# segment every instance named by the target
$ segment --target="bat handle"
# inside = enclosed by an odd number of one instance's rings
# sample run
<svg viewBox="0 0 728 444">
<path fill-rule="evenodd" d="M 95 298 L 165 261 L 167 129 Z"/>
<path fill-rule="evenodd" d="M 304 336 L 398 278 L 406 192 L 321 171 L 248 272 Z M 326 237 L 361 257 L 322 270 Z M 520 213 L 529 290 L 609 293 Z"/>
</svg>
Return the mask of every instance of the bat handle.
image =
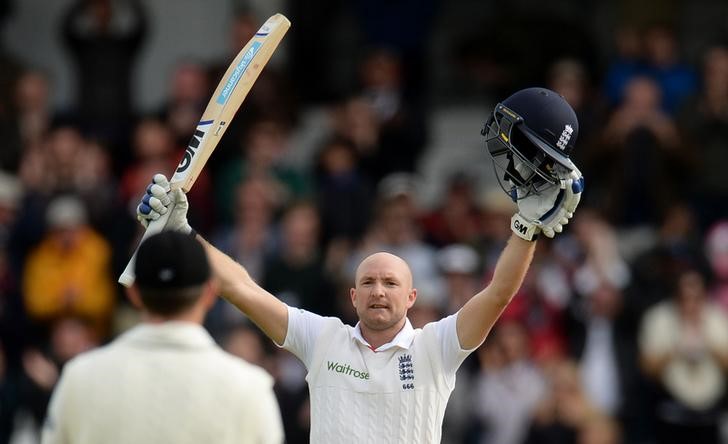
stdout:
<svg viewBox="0 0 728 444">
<path fill-rule="evenodd" d="M 171 214 L 174 209 L 174 203 L 169 206 L 167 212 L 156 220 L 150 221 L 139 243 L 140 244 L 145 240 L 152 235 L 163 231 Z M 135 273 L 134 271 L 138 246 L 136 250 L 135 250 L 126 267 L 120 276 L 118 280 L 119 283 L 126 287 L 131 287 L 135 280 Z"/>
</svg>

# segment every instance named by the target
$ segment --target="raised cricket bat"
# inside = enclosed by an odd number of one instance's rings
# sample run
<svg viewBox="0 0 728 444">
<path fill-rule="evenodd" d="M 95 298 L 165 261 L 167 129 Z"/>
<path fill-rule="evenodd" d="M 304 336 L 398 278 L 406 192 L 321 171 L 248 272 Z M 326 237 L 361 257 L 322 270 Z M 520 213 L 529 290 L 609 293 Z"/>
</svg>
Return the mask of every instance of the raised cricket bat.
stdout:
<svg viewBox="0 0 728 444">
<path fill-rule="evenodd" d="M 275 14 L 267 20 L 231 63 L 218 85 L 205 110 L 178 166 L 170 181 L 171 189 L 181 188 L 185 193 L 191 189 L 208 159 L 218 144 L 233 117 L 277 47 L 290 26 L 290 21 L 281 14 Z M 172 209 L 157 220 L 150 222 L 141 240 L 141 242 L 153 234 L 163 231 Z M 117 282 L 127 287 L 131 286 L 135 280 L 134 269 L 136 250 Z"/>
</svg>

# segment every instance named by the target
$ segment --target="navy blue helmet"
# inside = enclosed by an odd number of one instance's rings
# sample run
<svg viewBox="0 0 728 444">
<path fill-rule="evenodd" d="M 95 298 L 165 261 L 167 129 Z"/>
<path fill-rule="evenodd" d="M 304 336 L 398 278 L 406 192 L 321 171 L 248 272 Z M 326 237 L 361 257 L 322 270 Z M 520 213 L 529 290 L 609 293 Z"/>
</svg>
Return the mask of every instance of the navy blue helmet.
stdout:
<svg viewBox="0 0 728 444">
<path fill-rule="evenodd" d="M 551 90 L 534 87 L 518 91 L 497 105 L 482 130 L 487 150 L 491 157 L 501 187 L 514 199 L 526 197 L 554 184 L 559 184 L 559 178 L 576 169 L 569 156 L 575 145 L 579 128 L 576 113 L 563 97 Z M 516 188 L 520 189 L 518 193 L 514 192 Z"/>
</svg>

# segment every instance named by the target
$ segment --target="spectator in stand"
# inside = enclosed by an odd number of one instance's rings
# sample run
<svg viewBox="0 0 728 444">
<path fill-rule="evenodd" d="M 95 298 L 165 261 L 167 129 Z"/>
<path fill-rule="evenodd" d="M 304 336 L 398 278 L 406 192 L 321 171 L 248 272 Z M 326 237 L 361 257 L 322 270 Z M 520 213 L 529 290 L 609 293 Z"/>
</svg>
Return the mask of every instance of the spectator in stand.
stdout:
<svg viewBox="0 0 728 444">
<path fill-rule="evenodd" d="M 692 443 L 715 444 L 720 443 L 719 424 L 721 416 L 721 404 L 726 392 L 726 374 L 728 370 L 728 316 L 708 298 L 705 276 L 696 269 L 687 269 L 674 276 L 675 287 L 672 299 L 660 303 L 647 310 L 641 325 L 639 339 L 641 362 L 646 375 L 654 381 L 659 390 L 654 410 L 657 421 L 656 434 L 657 442 L 668 444 Z"/>
<path fill-rule="evenodd" d="M 621 430 L 618 422 L 605 415 L 596 413 L 592 415 L 585 420 L 578 432 L 577 444 L 618 444 L 632 441 L 623 440 Z"/>
<path fill-rule="evenodd" d="M 53 321 L 68 315 L 78 316 L 88 319 L 99 337 L 103 338 L 107 332 L 115 298 L 113 281 L 110 266 L 111 248 L 107 241 L 87 224 L 87 210 L 77 196 L 69 195 L 56 198 L 49 204 L 47 212 L 48 231 L 41 242 L 30 254 L 25 263 L 23 273 L 23 294 L 28 317 L 40 327 L 52 325 Z"/>
<path fill-rule="evenodd" d="M 361 94 L 353 94 L 343 98 L 335 103 L 330 112 L 330 118 L 333 135 L 351 141 L 354 145 L 362 166 L 362 172 L 375 184 L 386 175 L 387 166 L 365 161 L 368 159 L 373 159 L 380 150 L 381 123 L 371 102 Z"/>
<path fill-rule="evenodd" d="M 662 93 L 662 109 L 673 117 L 677 113 L 686 100 L 693 96 L 698 90 L 698 77 L 692 66 L 682 60 L 680 44 L 674 27 L 664 23 L 656 23 L 645 29 L 644 40 L 647 69 L 646 74 L 653 78 L 659 86 Z"/>
<path fill-rule="evenodd" d="M 14 426 L 15 413 L 20 400 L 17 392 L 19 359 L 20 351 L 28 337 L 25 315 L 20 294 L 20 267 L 13 253 L 12 237 L 15 229 L 17 210 L 23 196 L 23 190 L 18 178 L 0 170 L 0 413 L 0 443 L 7 444 Z"/>
<path fill-rule="evenodd" d="M 19 264 L 15 262 L 17 258 L 13 256 L 11 238 L 13 236 L 17 219 L 18 209 L 24 193 L 22 185 L 16 177 L 0 171 L 0 321 L 0 340 L 7 334 L 12 333 L 12 328 L 5 329 L 21 319 L 13 319 L 17 313 L 15 309 L 17 302 L 14 298 L 18 292 Z"/>
<path fill-rule="evenodd" d="M 479 278 L 482 273 L 482 269 L 477 251 L 471 246 L 463 244 L 453 244 L 440 249 L 437 253 L 437 260 L 444 279 L 445 285 L 444 293 L 448 296 L 447 306 L 444 312 L 455 312 L 461 308 L 472 296 L 474 289 L 478 288 L 480 284 Z"/>
<path fill-rule="evenodd" d="M 426 67 L 427 43 L 433 32 L 438 10 L 438 2 L 434 0 L 403 0 L 393 4 L 385 0 L 354 0 L 351 4 L 366 46 L 372 48 L 387 48 L 388 53 L 395 54 L 398 60 L 397 77 L 402 99 L 411 103 L 416 102 L 415 108 L 423 104 L 416 101 L 421 100 L 426 86 L 428 69 Z M 382 33 L 381 29 L 386 29 L 390 32 Z"/>
<path fill-rule="evenodd" d="M 168 94 L 166 102 L 158 114 L 159 119 L 167 125 L 172 132 L 175 147 L 186 147 L 205 109 L 210 97 L 210 80 L 204 66 L 198 62 L 184 60 L 176 64 L 170 77 Z"/>
<path fill-rule="evenodd" d="M 242 359 L 254 365 L 265 368 L 270 366 L 267 360 L 265 347 L 261 333 L 256 329 L 245 321 L 245 323 L 240 323 L 227 329 L 227 333 L 223 341 L 223 349 L 229 353 Z"/>
<path fill-rule="evenodd" d="M 340 301 L 334 297 L 334 286 L 324 266 L 324 258 L 320 249 L 320 220 L 315 206 L 309 202 L 299 202 L 287 209 L 283 215 L 280 225 L 280 244 L 270 259 L 265 265 L 265 271 L 261 282 L 266 289 L 290 306 L 299 306 L 307 310 L 331 316 L 335 316 Z"/>
<path fill-rule="evenodd" d="M 270 188 L 269 182 L 257 177 L 250 177 L 241 183 L 236 190 L 235 215 L 234 224 L 219 231 L 215 239 L 215 244 L 238 262 L 246 267 L 252 277 L 258 281 L 262 279 L 265 272 L 265 262 L 275 248 L 274 220 L 277 202 L 275 194 L 276 190 Z"/>
<path fill-rule="evenodd" d="M 673 291 L 673 285 L 670 277 L 674 277 L 686 267 L 696 264 L 706 269 L 702 240 L 693 213 L 689 207 L 682 203 L 676 203 L 669 208 L 657 229 L 656 238 L 650 240 L 636 249 L 637 253 L 630 261 L 633 281 L 627 291 L 625 310 L 629 310 L 633 319 L 640 319 L 648 308 L 667 299 Z M 630 237 L 626 243 L 636 244 L 637 240 Z M 642 235 L 643 238 L 656 236 Z"/>
<path fill-rule="evenodd" d="M 15 417 L 19 401 L 19 397 L 17 394 L 17 378 L 9 361 L 5 348 L 5 341 L 0 338 L 0 408 L 3 413 L 0 417 L 0 443 L 4 444 L 8 444 L 14 429 L 15 423 Z"/>
<path fill-rule="evenodd" d="M 71 359 L 81 353 L 93 349 L 99 345 L 100 339 L 90 323 L 82 318 L 72 316 L 59 318 L 52 325 L 47 343 L 42 343 L 37 346 L 30 346 L 22 354 L 22 368 L 23 374 L 19 387 L 22 404 L 18 407 L 30 413 L 33 420 L 34 431 L 38 432 L 44 420 L 52 391 L 56 384 L 63 366 Z"/>
<path fill-rule="evenodd" d="M 400 56 L 391 51 L 377 48 L 366 55 L 360 65 L 361 95 L 371 108 L 378 123 L 379 133 L 377 148 L 361 156 L 366 169 L 372 172 L 375 182 L 389 174 L 399 171 L 414 172 L 426 141 L 427 128 L 425 124 L 424 105 L 418 102 L 420 94 L 408 95 L 404 88 L 414 86 L 404 83 L 403 62 Z M 421 4 L 418 9 L 422 9 Z"/>
<path fill-rule="evenodd" d="M 474 409 L 484 428 L 482 435 L 478 442 L 485 444 L 507 444 L 523 442 L 527 435 L 529 423 L 539 403 L 546 394 L 546 382 L 540 370 L 531 360 L 528 336 L 524 326 L 517 322 L 510 321 L 497 324 L 495 331 L 495 343 L 480 348 L 479 353 L 481 360 L 482 372 L 477 376 Z M 487 350 L 490 346 L 497 350 Z"/>
<path fill-rule="evenodd" d="M 0 170 L 16 173 L 19 168 L 21 158 L 27 147 L 36 147 L 40 145 L 49 131 L 54 117 L 51 110 L 48 79 L 42 72 L 35 70 L 26 70 L 18 78 L 14 88 L 13 106 L 9 107 L 13 112 L 10 118 L 0 119 L 0 132 L 3 136 L 3 148 L 0 152 Z"/>
<path fill-rule="evenodd" d="M 672 200 L 680 197 L 680 191 L 687 186 L 685 177 L 686 155 L 682 145 L 682 139 L 674 120 L 661 109 L 661 93 L 657 83 L 648 77 L 635 77 L 627 84 L 623 103 L 614 111 L 601 135 L 601 140 L 591 153 L 584 169 L 592 172 L 592 179 L 596 185 L 587 196 L 592 206 L 597 205 L 604 210 L 609 222 L 620 228 L 633 228 L 657 223 Z M 650 158 L 650 162 L 643 161 Z"/>
<path fill-rule="evenodd" d="M 561 58 L 551 65 L 548 72 L 547 87 L 563 96 L 576 112 L 579 124 L 579 131 L 580 149 L 574 152 L 577 162 L 585 157 L 604 122 L 605 116 L 605 105 L 595 93 L 586 67 L 582 61 L 572 58 Z"/>
<path fill-rule="evenodd" d="M 94 202 L 92 209 L 93 222 L 98 225 L 115 206 L 116 180 L 112 174 L 108 151 L 97 142 L 86 139 L 76 127 L 62 126 L 51 131 L 40 146 L 30 147 L 25 153 L 22 160 L 19 174 L 29 192 L 43 200 L 58 194 L 67 193 L 76 194 Z"/>
<path fill-rule="evenodd" d="M 35 70 L 27 70 L 18 80 L 15 92 L 15 107 L 17 111 L 17 120 L 20 137 L 24 146 L 38 144 L 49 131 L 54 118 L 51 106 L 50 94 L 51 86 L 47 77 L 43 72 Z"/>
<path fill-rule="evenodd" d="M 3 68 L 0 72 L 0 132 L 4 129 L 13 115 L 13 94 L 15 83 L 22 74 L 24 68 L 17 55 L 11 53 L 7 46 L 8 39 L 3 39 L 0 43 L 0 64 Z M 5 31 L 5 25 L 13 15 L 14 10 L 17 6 L 9 0 L 2 0 L 0 3 L 0 31 Z"/>
<path fill-rule="evenodd" d="M 87 141 L 76 127 L 65 126 L 53 130 L 49 135 L 45 149 L 43 170 L 46 176 L 45 185 L 45 191 L 49 193 L 72 192 L 77 190 L 77 177 L 79 164 Z"/>
<path fill-rule="evenodd" d="M 218 229 L 213 240 L 215 245 L 246 268 L 249 272 L 252 278 L 259 282 L 264 278 L 266 263 L 272 255 L 276 245 L 274 225 L 275 198 L 275 190 L 270 188 L 267 181 L 254 177 L 250 177 L 240 184 L 236 190 L 235 217 L 233 224 Z M 205 325 L 214 337 L 222 336 L 229 326 L 239 322 L 240 316 L 239 312 L 222 300 L 218 300 L 207 316 Z"/>
<path fill-rule="evenodd" d="M 325 142 L 318 153 L 315 169 L 316 198 L 318 208 L 322 221 L 322 235 L 324 245 L 328 246 L 327 259 L 336 262 L 347 255 L 366 230 L 372 211 L 372 182 L 363 174 L 355 146 L 349 140 L 338 137 L 333 137 Z"/>
<path fill-rule="evenodd" d="M 629 85 L 634 79 L 645 76 L 653 80 L 659 88 L 662 98 L 661 109 L 670 116 L 676 115 L 685 101 L 698 91 L 698 78 L 692 67 L 681 59 L 680 45 L 674 28 L 666 23 L 652 23 L 642 30 L 629 26 L 623 26 L 617 34 L 617 58 L 609 69 L 605 82 L 606 92 L 612 104 L 617 106 L 624 101 Z"/>
<path fill-rule="evenodd" d="M 235 185 L 250 177 L 255 177 L 268 183 L 267 187 L 274 191 L 274 199 L 276 210 L 280 210 L 297 199 L 307 197 L 310 191 L 307 177 L 300 172 L 285 165 L 285 158 L 290 142 L 290 129 L 285 122 L 272 118 L 264 118 L 255 122 L 249 129 L 245 139 L 241 141 L 241 152 L 237 158 L 227 164 L 218 175 L 215 186 L 217 199 L 217 213 L 224 224 L 232 221 L 234 210 L 234 196 L 231 192 L 236 189 Z"/>
<path fill-rule="evenodd" d="M 573 289 L 570 283 L 568 271 L 559 259 L 553 243 L 546 243 L 535 255 L 531 271 L 526 277 L 517 297 L 505 310 L 503 314 L 503 319 L 519 322 L 526 328 L 530 342 L 529 346 L 534 359 L 541 365 L 548 365 L 551 361 L 563 359 L 567 352 L 567 343 L 564 328 L 564 320 L 567 309 L 573 297 Z M 486 279 L 490 279 L 493 269 L 486 269 Z"/>
<path fill-rule="evenodd" d="M 180 146 L 175 145 L 175 135 L 168 125 L 155 118 L 145 118 L 137 124 L 132 139 L 134 155 L 134 161 L 124 170 L 121 180 L 119 195 L 129 214 L 133 214 L 135 209 L 129 206 L 138 199 L 138 190 L 143 189 L 145 185 L 139 181 L 142 176 L 162 172 L 166 174 L 173 172 L 183 155 L 187 142 Z M 188 194 L 190 200 L 200 206 L 199 211 L 190 212 L 190 217 L 199 222 L 200 232 L 209 232 L 212 228 L 214 217 L 213 206 L 209 198 L 211 183 L 211 176 L 209 170 L 203 170 L 198 177 L 193 188 Z M 188 135 L 193 133 L 192 129 Z"/>
<path fill-rule="evenodd" d="M 138 191 L 144 188 L 147 177 L 161 171 L 171 171 L 176 164 L 175 152 L 176 148 L 171 130 L 160 121 L 152 118 L 140 120 L 134 131 L 132 141 L 134 160 L 124 171 L 121 177 L 119 189 L 120 198 L 125 207 L 132 211 L 138 200 Z"/>
<path fill-rule="evenodd" d="M 645 51 L 643 39 L 639 29 L 635 26 L 626 24 L 621 24 L 614 34 L 615 39 L 614 43 L 615 49 L 615 53 L 612 58 L 607 69 L 603 83 L 604 92 L 611 106 L 615 107 L 622 101 L 625 88 L 627 84 L 630 80 L 644 71 L 644 55 Z"/>
<path fill-rule="evenodd" d="M 508 196 L 504 194 L 500 188 L 492 188 L 484 192 L 478 203 L 479 211 L 481 216 L 478 225 L 481 230 L 478 241 L 478 245 L 484 270 L 489 270 L 494 267 L 498 257 L 498 253 L 503 247 L 507 241 L 509 235 L 508 230 L 504 230 L 504 224 L 508 224 L 511 216 L 516 205 Z"/>
<path fill-rule="evenodd" d="M 690 199 L 698 212 L 700 228 L 705 229 L 720 218 L 728 218 L 728 210 L 725 205 L 715 205 L 714 202 L 728 202 L 728 183 L 725 179 L 725 173 L 723 165 L 728 164 L 728 151 L 725 144 L 728 139 L 728 45 L 716 45 L 708 49 L 704 54 L 702 66 L 702 85 L 698 95 L 683 108 L 680 122 L 686 133 L 695 164 L 691 180 L 691 194 Z"/>
<path fill-rule="evenodd" d="M 462 172 L 450 177 L 447 182 L 445 194 L 441 200 L 441 205 L 423 217 L 422 224 L 425 231 L 425 238 L 430 244 L 440 247 L 455 243 L 475 244 L 479 236 L 481 215 L 475 197 L 475 184 L 473 179 Z"/>
<path fill-rule="evenodd" d="M 123 166 L 129 158 L 124 149 L 133 114 L 131 101 L 133 69 L 147 32 L 147 19 L 141 0 L 128 0 L 120 3 L 109 0 L 76 0 L 68 10 L 63 21 L 62 30 L 66 45 L 71 54 L 76 70 L 76 108 L 83 128 L 113 148 L 113 157 L 117 165 Z"/>
<path fill-rule="evenodd" d="M 723 220 L 714 224 L 708 231 L 705 238 L 705 248 L 708 261 L 714 279 L 713 284 L 710 288 L 711 298 L 721 305 L 728 314 L 728 220 Z"/>
<path fill-rule="evenodd" d="M 593 416 L 600 413 L 594 406 L 583 389 L 577 365 L 573 361 L 565 360 L 554 363 L 545 369 L 546 383 L 546 393 L 536 407 L 532 421 L 524 444 L 574 444 L 580 431 Z"/>
<path fill-rule="evenodd" d="M 624 291 L 631 279 L 628 265 L 619 253 L 616 233 L 595 212 L 580 213 L 580 218 L 575 221 L 574 232 L 584 257 L 583 262 L 576 270 L 573 276 L 573 283 L 577 296 L 571 300 L 565 321 L 566 336 L 568 340 L 569 354 L 579 363 L 582 382 L 585 392 L 600 411 L 613 417 L 617 417 L 624 426 L 626 439 L 630 442 L 636 442 L 644 438 L 646 416 L 644 403 L 643 382 L 640 377 L 635 340 L 638 320 L 629 306 L 630 302 L 625 300 Z"/>
</svg>

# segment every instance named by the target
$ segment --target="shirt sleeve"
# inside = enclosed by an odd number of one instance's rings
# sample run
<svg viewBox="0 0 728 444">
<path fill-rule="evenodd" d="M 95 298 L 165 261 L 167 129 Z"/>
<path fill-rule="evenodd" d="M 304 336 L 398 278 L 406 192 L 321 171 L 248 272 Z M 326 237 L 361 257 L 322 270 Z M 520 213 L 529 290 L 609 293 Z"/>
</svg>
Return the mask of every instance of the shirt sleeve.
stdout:
<svg viewBox="0 0 728 444">
<path fill-rule="evenodd" d="M 308 370 L 313 354 L 315 345 L 329 319 L 302 309 L 292 307 L 288 307 L 288 328 L 285 340 L 281 347 L 291 352 L 299 358 Z"/>
<path fill-rule="evenodd" d="M 432 329 L 437 339 L 441 353 L 443 369 L 449 380 L 454 384 L 454 377 L 457 370 L 468 355 L 470 355 L 477 347 L 467 350 L 461 348 L 456 329 L 458 312 L 436 322 L 429 324 L 425 327 Z"/>
</svg>

